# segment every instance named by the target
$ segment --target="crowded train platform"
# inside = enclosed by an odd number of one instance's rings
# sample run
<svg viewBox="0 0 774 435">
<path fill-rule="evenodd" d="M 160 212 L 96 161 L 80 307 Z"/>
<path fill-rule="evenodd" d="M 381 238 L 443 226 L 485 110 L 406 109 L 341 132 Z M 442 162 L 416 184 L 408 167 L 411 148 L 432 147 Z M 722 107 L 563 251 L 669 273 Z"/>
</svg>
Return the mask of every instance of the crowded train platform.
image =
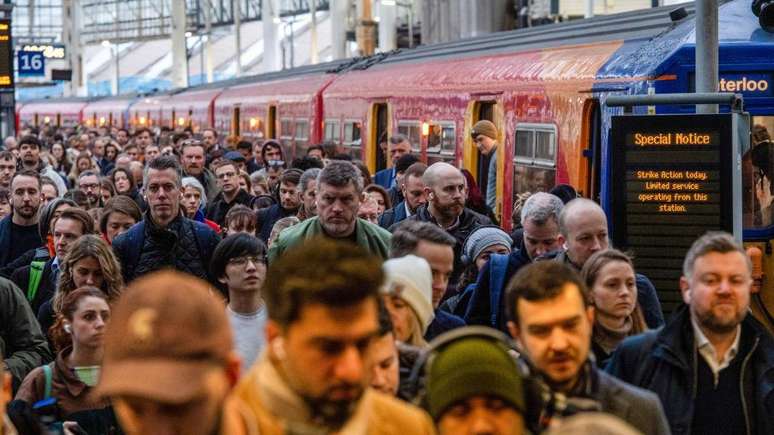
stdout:
<svg viewBox="0 0 774 435">
<path fill-rule="evenodd" d="M 156 8 L 134 0 L 28 2 L 0 5 L 0 58 L 0 121 L 0 435 L 313 435 L 637 435 L 774 435 L 774 214 L 774 82 L 774 0 L 636 1 L 318 1 L 250 0 L 231 2 L 160 0 Z"/>
</svg>

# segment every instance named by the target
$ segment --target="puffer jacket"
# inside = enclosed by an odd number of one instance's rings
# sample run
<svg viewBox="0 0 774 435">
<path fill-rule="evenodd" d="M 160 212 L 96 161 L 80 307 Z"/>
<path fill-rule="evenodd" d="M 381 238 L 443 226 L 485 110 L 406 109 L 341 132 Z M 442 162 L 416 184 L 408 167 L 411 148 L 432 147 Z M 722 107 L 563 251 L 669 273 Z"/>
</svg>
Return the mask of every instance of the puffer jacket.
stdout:
<svg viewBox="0 0 774 435">
<path fill-rule="evenodd" d="M 163 228 L 158 227 L 147 212 L 144 219 L 114 239 L 112 246 L 121 264 L 124 280 L 128 283 L 141 275 L 165 268 L 173 268 L 185 272 L 216 284 L 216 280 L 210 277 L 208 271 L 213 252 L 220 239 L 208 225 L 179 216 Z"/>
<path fill-rule="evenodd" d="M 688 306 L 683 305 L 663 328 L 625 339 L 613 355 L 606 369 L 611 374 L 629 383 L 655 392 L 665 406 L 665 412 L 673 435 L 690 435 L 694 411 L 694 395 L 697 379 L 697 354 Z M 742 375 L 743 394 L 742 403 L 746 403 L 745 415 L 749 417 L 747 434 L 774 434 L 774 339 L 752 315 L 748 314 L 742 323 L 741 351 L 737 358 L 743 358 Z M 749 347 L 742 343 L 751 343 Z"/>
</svg>

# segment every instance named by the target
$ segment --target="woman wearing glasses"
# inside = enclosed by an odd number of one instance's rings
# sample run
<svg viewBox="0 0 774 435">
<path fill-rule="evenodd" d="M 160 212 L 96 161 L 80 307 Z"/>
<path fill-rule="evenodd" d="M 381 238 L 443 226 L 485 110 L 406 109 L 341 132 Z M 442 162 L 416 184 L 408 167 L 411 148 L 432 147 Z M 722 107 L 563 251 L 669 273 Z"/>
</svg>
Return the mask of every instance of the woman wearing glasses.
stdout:
<svg viewBox="0 0 774 435">
<path fill-rule="evenodd" d="M 251 235 L 239 233 L 227 237 L 220 242 L 214 252 L 211 264 L 211 275 L 219 281 L 227 292 L 229 300 L 226 310 L 234 333 L 235 348 L 242 359 L 242 373 L 246 372 L 258 356 L 264 345 L 263 329 L 267 319 L 261 289 L 266 276 L 266 247 L 262 241 Z"/>
</svg>

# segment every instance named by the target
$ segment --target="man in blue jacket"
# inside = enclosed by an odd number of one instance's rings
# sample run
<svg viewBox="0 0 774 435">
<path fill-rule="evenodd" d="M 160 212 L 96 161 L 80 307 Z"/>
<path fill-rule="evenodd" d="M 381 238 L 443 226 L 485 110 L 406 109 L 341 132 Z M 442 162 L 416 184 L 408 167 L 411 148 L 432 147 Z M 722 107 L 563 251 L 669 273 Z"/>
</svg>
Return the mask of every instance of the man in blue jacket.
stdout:
<svg viewBox="0 0 774 435">
<path fill-rule="evenodd" d="M 390 137 L 388 145 L 388 150 L 391 161 L 391 167 L 377 172 L 374 177 L 374 183 L 388 189 L 396 185 L 396 164 L 399 158 L 411 152 L 411 144 L 406 136 L 402 134 L 395 134 Z"/>
<path fill-rule="evenodd" d="M 666 406 L 666 415 L 673 434 L 774 434 L 774 338 L 749 313 L 752 266 L 742 246 L 728 233 L 710 232 L 696 240 L 686 255 L 680 285 L 685 305 L 678 310 L 667 325 L 660 329 L 626 339 L 615 352 L 608 367 L 610 373 L 628 382 L 655 392 Z"/>
</svg>

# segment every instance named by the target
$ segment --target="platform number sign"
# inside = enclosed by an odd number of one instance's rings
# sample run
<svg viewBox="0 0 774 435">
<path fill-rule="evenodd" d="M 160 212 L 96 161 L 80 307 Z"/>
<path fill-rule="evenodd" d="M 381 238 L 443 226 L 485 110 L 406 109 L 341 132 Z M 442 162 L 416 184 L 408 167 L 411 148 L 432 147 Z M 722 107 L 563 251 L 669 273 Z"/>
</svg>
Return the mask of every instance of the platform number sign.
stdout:
<svg viewBox="0 0 774 435">
<path fill-rule="evenodd" d="M 29 77 L 38 76 L 45 76 L 45 57 L 43 52 L 27 51 L 19 51 L 17 55 L 18 71 L 19 76 Z"/>
</svg>

